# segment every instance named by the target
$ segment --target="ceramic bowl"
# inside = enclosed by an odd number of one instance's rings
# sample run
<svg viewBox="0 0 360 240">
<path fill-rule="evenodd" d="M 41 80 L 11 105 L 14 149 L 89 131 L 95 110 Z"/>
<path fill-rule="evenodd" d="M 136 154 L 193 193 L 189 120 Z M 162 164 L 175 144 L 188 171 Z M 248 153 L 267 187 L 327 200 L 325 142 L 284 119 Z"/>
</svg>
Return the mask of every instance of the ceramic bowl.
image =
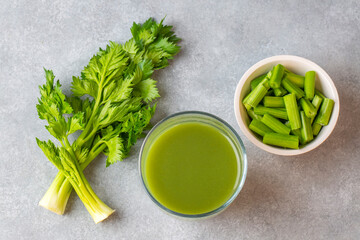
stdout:
<svg viewBox="0 0 360 240">
<path fill-rule="evenodd" d="M 340 108 L 340 103 L 337 90 L 330 76 L 317 64 L 307 59 L 301 57 L 288 55 L 280 55 L 267 58 L 258 62 L 248 69 L 241 78 L 236 89 L 234 99 L 234 109 L 237 122 L 241 130 L 250 141 L 258 147 L 268 152 L 279 155 L 285 155 L 289 156 L 302 154 L 310 151 L 316 148 L 324 142 L 330 135 L 335 127 L 338 119 Z M 277 64 L 282 64 L 289 70 L 297 74 L 304 76 L 306 72 L 312 70 L 316 72 L 316 89 L 321 91 L 326 97 L 333 99 L 335 103 L 334 106 L 331 118 L 328 125 L 322 128 L 318 136 L 315 137 L 314 140 L 304 146 L 302 146 L 298 149 L 288 149 L 267 145 L 263 143 L 261 138 L 260 138 L 250 130 L 248 126 L 250 122 L 250 119 L 244 106 L 242 103 L 243 98 L 250 92 L 250 82 L 256 77 L 268 72 Z"/>
</svg>

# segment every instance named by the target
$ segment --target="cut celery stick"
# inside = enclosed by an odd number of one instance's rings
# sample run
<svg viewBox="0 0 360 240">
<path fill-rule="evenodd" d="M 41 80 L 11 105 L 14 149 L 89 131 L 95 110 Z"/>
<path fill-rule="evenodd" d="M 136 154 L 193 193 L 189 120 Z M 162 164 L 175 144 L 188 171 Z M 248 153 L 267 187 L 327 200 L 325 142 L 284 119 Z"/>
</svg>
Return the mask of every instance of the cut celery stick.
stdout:
<svg viewBox="0 0 360 240">
<path fill-rule="evenodd" d="M 330 119 L 334 104 L 334 102 L 333 100 L 328 98 L 324 98 L 322 103 L 318 114 L 315 119 L 314 123 L 315 123 L 319 124 L 323 126 L 328 125 Z"/>
<path fill-rule="evenodd" d="M 280 97 L 285 95 L 286 94 L 287 94 L 286 88 L 285 90 L 284 88 L 280 86 L 281 87 L 273 89 L 275 96 L 276 96 Z"/>
<path fill-rule="evenodd" d="M 251 88 L 251 90 L 255 89 L 258 84 L 260 84 L 261 81 L 265 78 L 267 74 L 262 74 L 264 75 L 261 75 L 252 80 L 250 84 Z"/>
<path fill-rule="evenodd" d="M 280 64 L 278 64 L 273 68 L 271 76 L 269 82 L 269 86 L 270 84 L 271 88 L 279 88 L 281 85 L 281 81 L 283 77 L 284 71 L 284 66 Z"/>
<path fill-rule="evenodd" d="M 251 92 L 248 94 L 247 95 L 243 100 L 242 102 L 247 110 L 250 110 L 252 107 L 248 104 L 247 103 L 247 102 L 249 98 L 253 92 Z"/>
<path fill-rule="evenodd" d="M 284 108 L 268 108 L 261 105 L 258 105 L 258 106 L 254 108 L 254 112 L 259 115 L 263 115 L 267 113 L 277 118 L 282 118 L 280 119 L 288 120 L 288 115 L 287 117 L 286 109 Z"/>
<path fill-rule="evenodd" d="M 282 84 L 283 86 L 288 92 L 296 94 L 296 98 L 299 99 L 305 95 L 304 91 L 302 90 L 294 84 L 291 82 L 286 78 L 282 80 Z"/>
<path fill-rule="evenodd" d="M 283 97 L 270 96 L 265 96 L 263 100 L 263 105 L 266 107 L 271 107 L 280 108 L 285 107 L 285 106 L 284 102 Z"/>
<path fill-rule="evenodd" d="M 303 144 L 310 142 L 313 138 L 313 131 L 311 126 L 310 119 L 306 116 L 304 111 L 302 111 L 300 112 L 301 124 L 302 124 L 300 129 L 301 135 L 300 139 L 300 143 Z"/>
<path fill-rule="evenodd" d="M 255 113 L 253 109 L 249 109 L 251 110 L 247 110 L 247 112 L 251 119 L 255 120 L 256 119 L 257 120 L 261 120 L 262 116 Z"/>
<path fill-rule="evenodd" d="M 305 98 L 309 100 L 312 100 L 314 96 L 315 90 L 315 71 L 308 71 L 307 73 L 306 71 L 304 85 Z"/>
<path fill-rule="evenodd" d="M 322 125 L 315 123 L 313 123 L 312 128 L 314 137 L 315 135 L 316 137 L 319 133 L 322 127 Z"/>
<path fill-rule="evenodd" d="M 292 130 L 297 129 L 298 129 L 301 127 L 301 123 L 298 106 L 297 107 L 296 94 L 295 96 L 294 92 L 283 97 L 287 113 L 291 127 Z"/>
<path fill-rule="evenodd" d="M 298 149 L 299 145 L 299 136 L 281 134 L 277 133 L 266 133 L 263 138 L 263 143 L 277 146 L 281 147 L 294 149 Z"/>
<path fill-rule="evenodd" d="M 256 106 L 262 99 L 266 94 L 270 87 L 267 78 L 264 78 L 257 86 L 257 87 L 248 94 L 242 101 L 244 105 L 247 110 L 251 109 L 251 107 L 256 107 Z"/>
<path fill-rule="evenodd" d="M 304 88 L 304 84 L 305 78 L 302 76 L 295 74 L 291 72 L 287 72 L 284 78 L 286 78 L 294 84 L 300 88 Z"/>
<path fill-rule="evenodd" d="M 261 120 L 263 123 L 274 131 L 278 133 L 287 134 L 291 133 L 290 132 L 290 129 L 277 119 L 272 116 L 271 115 L 266 113 Z"/>
<path fill-rule="evenodd" d="M 311 118 L 315 117 L 317 112 L 315 108 L 309 100 L 304 98 L 301 98 L 300 100 L 300 104 L 307 117 L 311 119 Z"/>
<path fill-rule="evenodd" d="M 318 110 L 319 109 L 321 104 L 323 100 L 323 98 L 316 94 L 315 95 L 312 101 L 312 104 L 315 108 L 317 112 Z"/>
<path fill-rule="evenodd" d="M 259 120 L 253 119 L 255 120 L 252 120 L 249 126 L 250 129 L 261 136 L 264 136 L 266 132 L 267 133 L 275 132 L 272 130 L 267 126 Z"/>
<path fill-rule="evenodd" d="M 246 104 L 250 105 L 251 107 L 255 107 L 259 104 L 266 94 L 268 90 L 267 90 L 266 86 L 265 88 L 262 84 L 259 84 L 252 92 L 252 93 L 249 97 L 246 102 Z"/>
<path fill-rule="evenodd" d="M 323 98 L 316 94 L 315 95 L 312 101 L 312 105 L 315 107 L 316 113 L 317 113 L 320 107 L 323 100 Z M 311 120 L 311 124 L 312 124 L 315 118 L 316 117 L 312 117 Z"/>
</svg>

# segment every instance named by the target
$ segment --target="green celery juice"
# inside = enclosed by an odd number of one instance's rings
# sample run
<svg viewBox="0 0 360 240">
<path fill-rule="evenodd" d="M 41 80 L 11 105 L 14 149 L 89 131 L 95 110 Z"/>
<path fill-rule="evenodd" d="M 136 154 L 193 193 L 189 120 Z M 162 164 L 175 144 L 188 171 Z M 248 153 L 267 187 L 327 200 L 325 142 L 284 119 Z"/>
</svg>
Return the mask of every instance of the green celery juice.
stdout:
<svg viewBox="0 0 360 240">
<path fill-rule="evenodd" d="M 179 213 L 192 215 L 206 213 L 216 209 L 222 206 L 233 195 L 240 172 L 239 160 L 231 143 L 219 130 L 212 126 L 206 124 L 193 122 L 176 125 L 166 130 L 159 136 L 155 139 L 149 149 L 145 164 L 145 178 L 149 191 L 158 202 L 167 208 L 171 210 Z"/>
</svg>

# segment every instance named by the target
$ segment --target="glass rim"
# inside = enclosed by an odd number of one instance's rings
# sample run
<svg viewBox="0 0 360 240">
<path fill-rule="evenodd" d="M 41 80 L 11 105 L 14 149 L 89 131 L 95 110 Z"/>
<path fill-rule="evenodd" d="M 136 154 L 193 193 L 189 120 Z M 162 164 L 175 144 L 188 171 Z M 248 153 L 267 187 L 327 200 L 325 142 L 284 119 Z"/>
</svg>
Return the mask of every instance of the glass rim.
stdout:
<svg viewBox="0 0 360 240">
<path fill-rule="evenodd" d="M 245 148 L 243 143 L 240 137 L 233 127 L 226 122 L 222 119 L 212 114 L 206 112 L 198 111 L 182 111 L 170 115 L 164 118 L 154 125 L 148 133 L 145 138 L 141 146 L 140 151 L 138 167 L 139 167 L 139 172 L 143 188 L 152 201 L 159 207 L 166 212 L 179 217 L 196 219 L 197 218 L 202 218 L 214 215 L 220 212 L 228 207 L 236 198 L 240 192 L 244 185 L 247 173 L 247 157 Z M 199 214 L 186 214 L 174 211 L 166 207 L 157 200 L 152 194 L 146 185 L 142 171 L 142 159 L 144 147 L 147 142 L 150 135 L 162 124 L 166 121 L 172 118 L 182 115 L 190 115 L 192 114 L 197 115 L 201 115 L 212 118 L 218 121 L 228 129 L 234 134 L 235 138 L 239 143 L 241 152 L 240 152 L 242 160 L 239 161 L 243 164 L 243 170 L 239 169 L 242 174 L 240 182 L 236 189 L 229 199 L 223 204 L 219 207 L 211 211 Z"/>
</svg>

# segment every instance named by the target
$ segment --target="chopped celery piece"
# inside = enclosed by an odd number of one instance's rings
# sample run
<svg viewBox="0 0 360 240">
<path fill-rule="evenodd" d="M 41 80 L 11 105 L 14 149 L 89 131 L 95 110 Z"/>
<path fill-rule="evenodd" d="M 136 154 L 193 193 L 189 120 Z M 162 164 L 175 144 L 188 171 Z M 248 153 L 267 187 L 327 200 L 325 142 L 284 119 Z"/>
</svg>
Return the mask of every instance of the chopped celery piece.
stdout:
<svg viewBox="0 0 360 240">
<path fill-rule="evenodd" d="M 298 106 L 297 107 L 296 94 L 295 96 L 294 92 L 283 97 L 287 113 L 291 127 L 292 130 L 297 129 L 298 129 L 301 127 L 301 123 Z"/>
<path fill-rule="evenodd" d="M 302 98 L 305 94 L 303 90 L 302 90 L 297 86 L 286 78 L 282 80 L 282 84 L 283 86 L 288 92 L 296 94 L 296 98 L 298 99 Z"/>
<path fill-rule="evenodd" d="M 316 94 L 313 99 L 312 102 L 312 104 L 315 108 L 317 112 L 318 110 L 319 109 L 321 104 L 323 100 L 323 98 Z"/>
<path fill-rule="evenodd" d="M 285 76 L 285 78 L 286 78 L 294 84 L 300 88 L 304 88 L 304 84 L 305 78 L 302 76 L 295 74 L 291 72 L 287 72 Z"/>
<path fill-rule="evenodd" d="M 243 100 L 242 102 L 246 109 L 249 110 L 252 108 L 247 102 L 253 92 L 251 92 L 248 94 L 247 95 Z"/>
<path fill-rule="evenodd" d="M 263 138 L 263 143 L 277 146 L 281 147 L 294 149 L 298 149 L 299 145 L 299 136 L 281 134 L 277 133 L 266 133 Z"/>
<path fill-rule="evenodd" d="M 271 76 L 269 82 L 269 86 L 270 84 L 271 88 L 279 88 L 281 85 L 281 81 L 283 77 L 284 71 L 284 66 L 280 64 L 278 64 L 273 68 Z"/>
<path fill-rule="evenodd" d="M 271 107 L 280 108 L 285 107 L 284 100 L 282 97 L 270 96 L 265 96 L 263 100 L 263 103 L 265 107 Z"/>
<path fill-rule="evenodd" d="M 311 100 L 313 99 L 315 91 L 315 71 L 309 71 L 305 73 L 304 90 L 305 94 L 305 98 Z"/>
<path fill-rule="evenodd" d="M 264 75 L 261 75 L 252 80 L 250 84 L 251 88 L 251 90 L 255 89 L 257 85 L 261 83 L 260 82 L 268 75 L 266 74 L 262 74 Z"/>
<path fill-rule="evenodd" d="M 259 104 L 266 94 L 268 90 L 261 84 L 259 84 L 252 92 L 249 98 L 247 99 L 246 104 L 250 105 L 251 107 L 255 107 Z"/>
<path fill-rule="evenodd" d="M 254 108 L 254 112 L 259 115 L 263 115 L 267 113 L 277 118 L 282 118 L 280 119 L 288 120 L 288 117 L 285 108 L 271 108 L 265 107 L 261 105 L 258 105 L 258 106 Z"/>
<path fill-rule="evenodd" d="M 269 84 L 267 78 L 264 78 L 256 87 L 256 88 L 249 93 L 243 100 L 243 103 L 247 110 L 248 110 L 252 107 L 256 107 L 258 104 L 263 98 L 267 93 L 270 87 L 269 88 Z"/>
<path fill-rule="evenodd" d="M 313 138 L 313 131 L 311 126 L 310 119 L 306 116 L 304 111 L 300 111 L 301 123 L 302 124 L 300 130 L 301 134 L 300 141 L 301 144 L 304 144 L 311 141 Z"/>
<path fill-rule="evenodd" d="M 263 123 L 274 131 L 278 133 L 289 134 L 290 132 L 290 128 L 289 128 L 280 121 L 269 114 L 265 114 L 261 120 Z"/>
<path fill-rule="evenodd" d="M 267 126 L 259 120 L 253 119 L 255 120 L 252 120 L 249 126 L 250 129 L 256 133 L 262 136 L 266 135 L 264 134 L 267 133 L 275 132 L 272 130 Z"/>
<path fill-rule="evenodd" d="M 308 99 L 302 98 L 300 100 L 300 104 L 307 117 L 311 119 L 312 118 L 316 116 L 317 111 L 313 105 Z"/>
<path fill-rule="evenodd" d="M 313 123 L 312 128 L 314 137 L 315 135 L 316 137 L 319 133 L 322 127 L 323 126 L 317 123 Z"/>
<path fill-rule="evenodd" d="M 323 100 L 323 98 L 316 94 L 315 95 L 312 101 L 312 104 L 315 108 L 316 112 L 316 114 L 319 109 Z M 311 118 L 311 124 L 312 124 L 315 118 L 315 116 Z"/>
<path fill-rule="evenodd" d="M 330 119 L 334 104 L 334 102 L 333 100 L 328 98 L 324 98 L 323 103 L 322 103 L 318 114 L 315 119 L 314 123 L 315 123 L 319 124 L 323 126 L 328 125 Z"/>
</svg>

